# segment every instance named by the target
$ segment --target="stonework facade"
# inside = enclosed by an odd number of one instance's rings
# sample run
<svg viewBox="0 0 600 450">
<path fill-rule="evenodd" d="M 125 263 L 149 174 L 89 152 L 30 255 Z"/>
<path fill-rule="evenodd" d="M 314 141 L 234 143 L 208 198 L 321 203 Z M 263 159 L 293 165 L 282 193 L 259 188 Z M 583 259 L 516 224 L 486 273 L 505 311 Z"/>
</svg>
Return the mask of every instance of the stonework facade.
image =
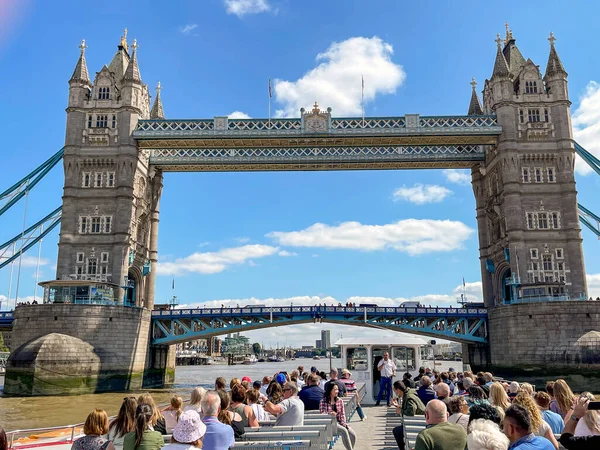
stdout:
<svg viewBox="0 0 600 450">
<path fill-rule="evenodd" d="M 484 82 L 482 114 L 495 114 L 503 130 L 497 145 L 488 150 L 484 164 L 471 170 L 477 211 L 483 290 L 486 307 L 509 303 L 515 299 L 516 287 L 541 282 L 559 284 L 571 298 L 585 298 L 587 292 L 574 173 L 575 154 L 570 111 L 567 76 L 554 46 L 554 37 L 551 35 L 550 55 L 544 77 L 532 61 L 523 57 L 509 30 L 503 43 L 498 37 L 498 48 L 492 77 Z M 469 114 L 476 114 L 478 101 L 472 99 Z"/>
<path fill-rule="evenodd" d="M 81 55 L 69 84 L 69 97 L 67 110 L 67 125 L 64 152 L 64 194 L 56 278 L 61 279 L 98 280 L 123 286 L 117 301 L 125 300 L 152 309 L 157 255 L 158 204 L 162 188 L 162 174 L 149 168 L 147 161 L 139 152 L 132 133 L 139 119 L 151 117 L 149 87 L 142 82 L 136 55 L 137 43 L 129 46 L 124 35 L 110 64 L 102 67 L 92 83 L 89 77 L 85 57 L 85 42 L 81 46 Z"/>
</svg>

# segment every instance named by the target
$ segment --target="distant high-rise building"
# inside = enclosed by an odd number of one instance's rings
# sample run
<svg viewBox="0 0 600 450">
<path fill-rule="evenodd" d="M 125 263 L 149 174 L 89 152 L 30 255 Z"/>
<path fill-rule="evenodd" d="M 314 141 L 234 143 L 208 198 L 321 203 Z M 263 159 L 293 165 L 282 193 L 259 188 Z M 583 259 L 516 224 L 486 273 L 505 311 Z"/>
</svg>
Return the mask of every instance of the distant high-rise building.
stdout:
<svg viewBox="0 0 600 450">
<path fill-rule="evenodd" d="M 330 330 L 322 330 L 321 333 L 321 349 L 329 349 L 331 346 L 330 334 Z"/>
<path fill-rule="evenodd" d="M 315 348 L 320 349 L 322 348 L 322 341 L 320 340 L 316 340 Z"/>
</svg>

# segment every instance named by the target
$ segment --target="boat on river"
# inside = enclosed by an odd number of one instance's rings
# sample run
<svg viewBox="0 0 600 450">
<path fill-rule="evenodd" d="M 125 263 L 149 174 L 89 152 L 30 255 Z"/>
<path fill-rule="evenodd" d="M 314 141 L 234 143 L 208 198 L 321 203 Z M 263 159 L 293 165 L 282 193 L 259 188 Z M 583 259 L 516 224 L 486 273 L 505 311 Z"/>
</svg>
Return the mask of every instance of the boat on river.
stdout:
<svg viewBox="0 0 600 450">
<path fill-rule="evenodd" d="M 377 367 L 385 352 L 389 353 L 391 359 L 395 362 L 397 369 L 396 380 L 401 380 L 404 373 L 409 372 L 413 377 L 418 374 L 418 370 L 422 363 L 422 352 L 429 348 L 427 340 L 420 337 L 408 335 L 399 335 L 398 337 L 386 338 L 385 342 L 371 338 L 344 338 L 337 341 L 333 344 L 339 347 L 342 360 L 342 368 L 348 369 L 352 374 L 352 379 L 358 383 L 365 383 L 366 394 L 361 403 L 367 405 L 375 403 L 379 391 L 380 373 Z"/>
<path fill-rule="evenodd" d="M 248 356 L 243 360 L 242 364 L 247 365 L 252 365 L 257 363 L 258 361 L 258 360 L 255 355 L 256 354 L 252 354 Z"/>
</svg>

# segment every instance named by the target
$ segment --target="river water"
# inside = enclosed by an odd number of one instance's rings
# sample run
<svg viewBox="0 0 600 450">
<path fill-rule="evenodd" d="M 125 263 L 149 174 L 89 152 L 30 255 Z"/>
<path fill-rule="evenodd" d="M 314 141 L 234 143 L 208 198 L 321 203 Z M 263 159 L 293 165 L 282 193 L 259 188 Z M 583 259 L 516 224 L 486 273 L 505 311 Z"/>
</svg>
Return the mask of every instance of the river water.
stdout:
<svg viewBox="0 0 600 450">
<path fill-rule="evenodd" d="M 83 422 L 92 409 L 99 408 L 106 410 L 109 415 L 116 415 L 125 395 L 136 395 L 140 392 L 130 393 L 120 392 L 71 396 L 37 397 L 0 397 L 0 424 L 6 431 L 19 429 L 58 426 Z M 185 399 L 189 398 L 191 389 L 197 386 L 202 386 L 206 388 L 213 388 L 215 379 L 220 376 L 226 377 L 227 381 L 234 377 L 241 378 L 247 374 L 252 380 L 261 379 L 266 375 L 272 376 L 275 372 L 284 371 L 290 372 L 302 364 L 307 372 L 313 364 L 320 371 L 329 372 L 329 359 L 324 359 L 317 361 L 310 359 L 297 359 L 283 362 L 268 362 L 260 363 L 250 366 L 243 365 L 231 366 L 222 365 L 200 366 L 177 366 L 175 373 L 175 384 L 166 389 L 150 390 L 157 404 L 167 404 L 172 394 L 176 393 Z M 334 358 L 332 362 L 333 367 L 341 368 L 341 360 Z M 2 386 L 4 381 L 3 376 L 0 380 Z"/>
</svg>

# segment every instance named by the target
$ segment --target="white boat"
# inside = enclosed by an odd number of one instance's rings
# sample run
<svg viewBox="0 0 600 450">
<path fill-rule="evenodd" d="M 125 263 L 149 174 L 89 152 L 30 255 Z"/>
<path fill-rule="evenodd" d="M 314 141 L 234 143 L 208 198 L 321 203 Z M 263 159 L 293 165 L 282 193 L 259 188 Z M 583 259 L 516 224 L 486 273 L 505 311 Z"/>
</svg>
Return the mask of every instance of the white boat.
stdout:
<svg viewBox="0 0 600 450">
<path fill-rule="evenodd" d="M 254 354 L 250 354 L 252 355 L 247 356 L 242 363 L 242 364 L 247 365 L 252 365 L 257 363 L 258 361 L 258 360 Z"/>
<path fill-rule="evenodd" d="M 416 336 L 400 335 L 391 339 L 386 337 L 385 342 L 371 338 L 343 338 L 334 343 L 341 348 L 342 368 L 347 368 L 352 374 L 352 379 L 358 383 L 365 383 L 366 394 L 361 404 L 374 404 L 379 391 L 380 374 L 376 366 L 387 351 L 397 367 L 397 376 L 393 381 L 402 379 L 402 375 L 408 371 L 415 377 L 421 364 L 421 348 L 429 344 L 426 340 Z"/>
</svg>

